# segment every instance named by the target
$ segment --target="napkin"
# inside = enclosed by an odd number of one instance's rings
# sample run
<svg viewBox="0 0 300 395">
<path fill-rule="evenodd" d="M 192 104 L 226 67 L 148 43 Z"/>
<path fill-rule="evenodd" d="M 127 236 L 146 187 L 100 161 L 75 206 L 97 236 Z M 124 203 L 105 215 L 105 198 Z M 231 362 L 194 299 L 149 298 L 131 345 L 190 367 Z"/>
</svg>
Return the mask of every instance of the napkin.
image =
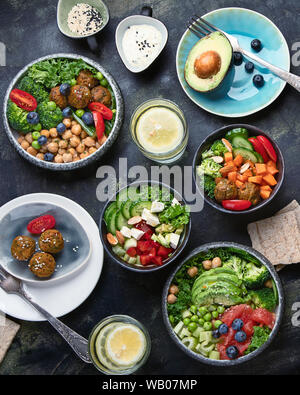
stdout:
<svg viewBox="0 0 300 395">
<path fill-rule="evenodd" d="M 18 331 L 20 327 L 20 325 L 14 322 L 7 318 L 0 312 L 0 363 L 2 362 L 10 346 Z"/>
</svg>

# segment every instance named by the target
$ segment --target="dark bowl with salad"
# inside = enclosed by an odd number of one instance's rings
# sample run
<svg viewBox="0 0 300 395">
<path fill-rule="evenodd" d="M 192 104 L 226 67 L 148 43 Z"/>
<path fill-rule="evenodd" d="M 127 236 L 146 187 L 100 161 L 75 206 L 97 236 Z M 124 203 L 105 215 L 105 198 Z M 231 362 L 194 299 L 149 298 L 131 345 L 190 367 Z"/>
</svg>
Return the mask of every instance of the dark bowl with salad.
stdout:
<svg viewBox="0 0 300 395">
<path fill-rule="evenodd" d="M 162 304 L 163 318 L 169 334 L 178 346 L 188 355 L 200 362 L 217 366 L 228 366 L 235 365 L 248 361 L 266 350 L 278 332 L 283 315 L 284 303 L 283 289 L 279 277 L 271 263 L 259 252 L 250 247 L 230 242 L 216 242 L 206 244 L 193 250 L 169 277 L 163 291 Z"/>
<path fill-rule="evenodd" d="M 20 155 L 32 163 L 40 167 L 52 170 L 70 170 L 83 167 L 97 160 L 106 153 L 117 137 L 123 121 L 124 111 L 123 101 L 119 87 L 110 73 L 93 60 L 82 56 L 70 54 L 54 54 L 34 60 L 20 71 L 9 85 L 4 100 L 4 122 L 5 130 L 9 140 L 14 146 Z"/>
<path fill-rule="evenodd" d="M 184 199 L 172 188 L 160 182 L 152 181 L 141 181 L 130 184 L 119 190 L 115 196 L 106 203 L 100 219 L 100 235 L 106 251 L 113 260 L 122 266 L 132 271 L 146 273 L 156 271 L 170 264 L 177 258 L 184 248 L 188 240 L 191 228 L 190 211 Z"/>
<path fill-rule="evenodd" d="M 210 205 L 220 211 L 233 214 L 250 213 L 262 208 L 272 200 L 278 192 L 284 179 L 284 162 L 282 154 L 276 142 L 268 135 L 255 126 L 244 124 L 233 124 L 218 129 L 209 135 L 201 144 L 195 154 L 193 162 L 193 176 L 199 192 Z"/>
</svg>

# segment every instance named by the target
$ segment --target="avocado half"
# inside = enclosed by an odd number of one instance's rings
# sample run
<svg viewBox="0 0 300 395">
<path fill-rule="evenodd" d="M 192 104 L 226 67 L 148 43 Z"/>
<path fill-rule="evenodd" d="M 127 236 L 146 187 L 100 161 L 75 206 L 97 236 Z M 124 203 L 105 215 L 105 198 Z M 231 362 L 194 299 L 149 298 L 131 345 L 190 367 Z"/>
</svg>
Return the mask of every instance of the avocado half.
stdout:
<svg viewBox="0 0 300 395">
<path fill-rule="evenodd" d="M 216 31 L 204 37 L 197 42 L 190 51 L 186 61 L 184 70 L 185 80 L 192 89 L 202 92 L 208 92 L 218 87 L 225 77 L 231 64 L 233 51 L 229 40 L 220 32 Z"/>
</svg>

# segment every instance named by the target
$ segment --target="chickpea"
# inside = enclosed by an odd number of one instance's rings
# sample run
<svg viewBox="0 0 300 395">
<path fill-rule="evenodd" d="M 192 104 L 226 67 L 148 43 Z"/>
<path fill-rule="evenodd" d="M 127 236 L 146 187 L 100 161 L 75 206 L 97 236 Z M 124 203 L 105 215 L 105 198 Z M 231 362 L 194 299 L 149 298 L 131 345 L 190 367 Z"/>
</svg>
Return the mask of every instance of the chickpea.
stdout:
<svg viewBox="0 0 300 395">
<path fill-rule="evenodd" d="M 41 159 L 39 160 L 44 160 L 44 154 L 42 153 L 38 153 L 36 156 L 36 158 Z"/>
<path fill-rule="evenodd" d="M 74 125 L 73 125 L 71 129 L 72 134 L 73 134 L 77 136 L 79 136 L 81 134 L 82 130 L 81 126 L 78 124 Z"/>
<path fill-rule="evenodd" d="M 212 264 L 212 268 L 214 268 L 222 266 L 222 262 L 220 258 L 219 257 L 215 257 L 214 259 L 213 257 Z"/>
<path fill-rule="evenodd" d="M 68 150 L 68 154 L 69 153 L 73 156 L 77 156 L 77 153 L 75 149 L 73 148 L 69 148 Z"/>
<path fill-rule="evenodd" d="M 266 281 L 264 285 L 266 286 L 264 287 L 273 288 L 273 286 L 272 279 L 271 281 L 270 279 Z"/>
<path fill-rule="evenodd" d="M 189 268 L 187 272 L 189 276 L 193 278 L 194 277 L 196 276 L 198 272 L 198 268 L 196 266 L 192 266 L 194 267 Z"/>
<path fill-rule="evenodd" d="M 20 137 L 16 140 L 20 143 L 19 144 L 23 143 L 21 142 L 24 141 L 25 138 L 23 137 L 25 136 L 18 136 Z"/>
<path fill-rule="evenodd" d="M 42 146 L 41 147 L 39 151 L 42 153 L 46 153 L 48 149 L 47 150 L 47 145 L 46 144 Z"/>
<path fill-rule="evenodd" d="M 101 145 L 100 144 L 97 140 L 95 145 L 97 149 L 100 148 Z"/>
<path fill-rule="evenodd" d="M 80 154 L 84 152 L 85 150 L 85 144 L 81 143 L 76 147 L 76 151 Z"/>
<path fill-rule="evenodd" d="M 68 140 L 73 136 L 71 131 L 72 130 L 68 129 L 62 134 L 62 138 L 65 140 Z"/>
<path fill-rule="evenodd" d="M 68 153 L 64 153 L 62 157 L 63 158 L 63 162 L 66 163 L 72 162 L 73 159 L 72 154 Z"/>
<path fill-rule="evenodd" d="M 29 146 L 27 150 L 27 152 L 31 155 L 36 156 L 37 154 L 37 150 L 36 150 L 31 146 Z"/>
<path fill-rule="evenodd" d="M 72 125 L 72 123 L 70 119 L 66 118 L 63 120 L 63 124 L 67 127 L 65 128 L 70 128 Z"/>
<path fill-rule="evenodd" d="M 67 141 L 63 140 L 60 140 L 58 144 L 59 144 L 59 148 L 67 148 L 68 144 Z"/>
<path fill-rule="evenodd" d="M 80 154 L 80 159 L 83 159 L 87 157 L 88 155 L 89 157 L 89 153 L 86 151 L 84 151 L 84 152 Z"/>
<path fill-rule="evenodd" d="M 81 159 L 77 156 L 75 157 L 73 157 L 73 162 L 80 160 Z"/>
<path fill-rule="evenodd" d="M 210 270 L 212 267 L 212 261 L 208 260 L 206 260 L 202 262 L 203 268 L 206 270 Z"/>
<path fill-rule="evenodd" d="M 62 155 L 68 151 L 65 149 L 60 148 L 58 151 L 58 154 L 61 155 Z"/>
<path fill-rule="evenodd" d="M 22 144 L 20 144 L 23 149 L 27 150 L 30 145 L 29 142 L 24 139 L 21 143 Z"/>
<path fill-rule="evenodd" d="M 106 142 L 107 138 L 104 134 L 99 142 L 100 144 L 100 146 L 104 144 Z"/>
<path fill-rule="evenodd" d="M 30 144 L 31 144 L 33 140 L 32 135 L 31 133 L 27 133 L 25 136 L 26 141 Z"/>
<path fill-rule="evenodd" d="M 57 163 L 63 163 L 63 156 L 59 154 L 57 154 L 54 158 L 54 162 Z"/>
<path fill-rule="evenodd" d="M 70 145 L 73 147 L 77 147 L 80 143 L 81 142 L 79 138 L 80 137 L 74 136 L 70 139 Z"/>
<path fill-rule="evenodd" d="M 58 132 L 57 132 L 56 128 L 51 128 L 49 131 L 50 136 L 53 138 L 57 137 L 58 136 Z"/>
<path fill-rule="evenodd" d="M 97 151 L 97 148 L 95 147 L 90 147 L 88 151 L 90 154 L 91 154 Z"/>
<path fill-rule="evenodd" d="M 45 130 L 41 130 L 40 134 L 46 137 L 47 138 L 51 137 L 50 136 L 50 132 L 49 131 L 44 129 Z"/>
<path fill-rule="evenodd" d="M 169 293 L 172 294 L 177 295 L 179 293 L 179 289 L 178 286 L 177 286 L 173 284 L 172 284 L 169 289 Z"/>
<path fill-rule="evenodd" d="M 82 140 L 83 139 L 86 138 L 88 135 L 85 131 L 82 131 L 80 136 Z"/>
<path fill-rule="evenodd" d="M 91 137 L 86 137 L 83 141 L 84 144 L 88 147 L 96 146 L 95 145 L 95 140 Z"/>
<path fill-rule="evenodd" d="M 173 294 L 169 294 L 167 298 L 167 302 L 170 304 L 174 304 L 177 300 L 177 297 Z"/>
<path fill-rule="evenodd" d="M 77 122 L 73 120 L 71 123 L 72 126 L 77 125 Z"/>
<path fill-rule="evenodd" d="M 59 147 L 57 143 L 56 142 L 52 142 L 48 144 L 47 147 L 47 148 L 50 153 L 54 153 L 53 154 L 58 152 Z"/>
</svg>

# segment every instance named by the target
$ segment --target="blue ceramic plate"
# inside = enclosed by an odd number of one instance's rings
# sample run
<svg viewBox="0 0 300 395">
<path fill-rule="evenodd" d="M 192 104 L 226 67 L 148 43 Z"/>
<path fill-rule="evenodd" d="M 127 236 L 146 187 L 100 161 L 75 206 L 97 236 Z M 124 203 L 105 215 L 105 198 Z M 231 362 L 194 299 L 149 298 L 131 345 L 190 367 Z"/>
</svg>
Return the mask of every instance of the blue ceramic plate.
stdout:
<svg viewBox="0 0 300 395">
<path fill-rule="evenodd" d="M 45 202 L 40 203 L 30 203 L 21 205 L 16 207 L 0 219 L 0 258 L 2 267 L 11 274 L 16 277 L 27 282 L 42 284 L 53 282 L 75 273 L 87 263 L 91 253 L 91 244 L 89 238 L 81 225 L 70 212 L 59 206 Z M 13 239 L 17 236 L 22 235 L 29 236 L 36 240 L 36 252 L 40 251 L 38 245 L 38 241 L 39 235 L 32 235 L 27 230 L 27 225 L 31 220 L 40 216 L 49 214 L 54 216 L 56 220 L 55 229 L 59 230 L 62 234 L 64 239 L 64 248 L 59 254 L 53 254 L 56 261 L 56 268 L 54 274 L 48 279 L 40 279 L 33 274 L 28 267 L 28 262 L 21 262 L 14 259 L 11 254 L 11 246 Z"/>
<path fill-rule="evenodd" d="M 180 82 L 185 92 L 189 97 L 193 101 L 200 107 L 214 114 L 227 117 L 239 117 L 248 115 L 256 112 L 264 108 L 273 102 L 279 95 L 282 91 L 286 83 L 261 66 L 254 62 L 255 66 L 255 70 L 252 74 L 248 74 L 245 70 L 245 61 L 239 66 L 232 66 L 220 87 L 213 92 L 205 93 L 198 92 L 189 87 L 184 78 L 184 68 L 187 57 L 190 51 L 199 39 L 195 34 L 187 30 L 183 35 L 178 46 L 176 60 L 177 74 Z M 247 50 L 252 51 L 250 43 L 255 38 L 260 39 L 263 45 L 262 50 L 257 54 L 263 59 L 285 70 L 289 71 L 290 65 L 290 57 L 287 44 L 282 34 L 279 30 L 268 18 L 254 11 L 242 8 L 223 8 L 211 12 L 203 16 L 208 21 L 222 30 L 234 36 L 238 39 L 241 46 Z M 253 75 L 257 73 L 262 74 L 265 80 L 265 85 L 261 88 L 256 88 L 252 81 Z"/>
</svg>

